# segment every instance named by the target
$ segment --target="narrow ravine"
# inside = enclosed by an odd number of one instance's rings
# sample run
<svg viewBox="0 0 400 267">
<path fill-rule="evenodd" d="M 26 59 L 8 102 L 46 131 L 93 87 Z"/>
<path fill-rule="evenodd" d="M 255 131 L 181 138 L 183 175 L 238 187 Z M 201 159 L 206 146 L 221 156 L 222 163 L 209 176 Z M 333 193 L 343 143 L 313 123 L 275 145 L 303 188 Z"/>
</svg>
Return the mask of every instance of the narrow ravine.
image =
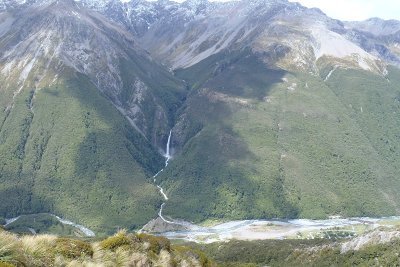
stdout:
<svg viewBox="0 0 400 267">
<path fill-rule="evenodd" d="M 171 160 L 170 148 L 172 132 L 172 130 L 170 130 L 167 143 L 166 146 L 166 152 L 164 156 L 166 160 L 165 161 L 165 167 L 158 172 L 158 173 L 153 176 L 153 179 L 154 183 L 157 183 L 157 176 L 164 171 L 164 170 L 168 165 L 170 158 Z M 162 203 L 162 204 L 158 213 L 158 215 L 164 222 L 169 223 L 174 223 L 174 222 L 166 220 L 163 216 L 162 214 L 163 208 L 166 203 L 167 202 Z M 158 190 L 159 188 L 160 193 L 163 197 L 165 201 L 168 201 L 168 197 L 164 191 L 164 190 L 158 183 L 157 186 Z"/>
<path fill-rule="evenodd" d="M 164 222 L 168 224 L 172 224 L 178 226 L 185 227 L 185 229 L 198 229 L 199 227 L 188 222 L 184 221 L 172 220 L 173 221 L 166 219 L 163 215 L 163 210 L 165 205 L 166 205 L 169 198 L 160 184 L 157 184 L 157 178 L 167 167 L 172 157 L 170 153 L 171 144 L 172 130 L 170 130 L 164 156 L 165 158 L 165 167 L 159 171 L 156 175 L 153 176 L 153 180 L 159 190 L 160 194 L 162 195 L 165 201 L 166 202 L 163 202 L 160 208 L 158 213 L 158 217 Z"/>
<path fill-rule="evenodd" d="M 186 229 L 198 229 L 200 228 L 196 225 L 192 224 L 188 222 L 175 220 L 167 220 L 163 215 L 163 210 L 165 205 L 167 204 L 168 198 L 167 194 L 164 192 L 164 188 L 162 188 L 160 184 L 157 184 L 157 176 L 165 170 L 168 166 L 168 164 L 172 157 L 171 154 L 171 144 L 172 130 L 169 131 L 169 132 L 167 144 L 165 150 L 165 155 L 164 153 L 165 161 L 165 167 L 153 176 L 153 181 L 156 185 L 159 190 L 165 201 L 161 205 L 160 209 L 158 212 L 158 216 L 163 222 L 168 224 L 172 224 L 175 226 L 183 227 Z M 140 230 L 139 231 L 143 231 L 143 228 Z"/>
</svg>

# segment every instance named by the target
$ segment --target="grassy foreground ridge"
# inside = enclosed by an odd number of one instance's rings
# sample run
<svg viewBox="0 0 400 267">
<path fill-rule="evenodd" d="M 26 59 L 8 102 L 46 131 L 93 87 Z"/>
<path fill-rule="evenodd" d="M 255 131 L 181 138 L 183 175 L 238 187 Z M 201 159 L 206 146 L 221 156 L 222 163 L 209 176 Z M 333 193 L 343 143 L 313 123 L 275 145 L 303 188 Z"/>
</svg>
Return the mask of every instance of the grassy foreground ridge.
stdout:
<svg viewBox="0 0 400 267">
<path fill-rule="evenodd" d="M 381 227 L 360 236 L 347 239 L 281 240 L 247 241 L 232 240 L 228 242 L 207 244 L 184 243 L 177 244 L 171 243 L 168 239 L 144 234 L 132 234 L 125 231 L 120 231 L 114 235 L 103 239 L 89 239 L 61 237 L 53 235 L 17 235 L 0 229 L 0 267 L 37 266 L 138 266 L 153 266 L 168 267 L 187 266 L 205 267 L 218 266 L 225 267 L 300 266 L 399 266 L 400 260 L 398 252 L 400 248 L 400 231 L 396 228 L 389 228 Z"/>
<path fill-rule="evenodd" d="M 53 235 L 24 236 L 20 236 L 1 230 L 0 231 L 0 267 L 27 266 L 141 266 L 213 266 L 211 260 L 198 250 L 176 245 L 172 245 L 168 239 L 162 237 L 158 237 L 142 234 L 129 234 L 123 231 L 119 232 L 115 235 L 102 240 L 86 240 L 82 239 L 58 237 Z"/>
</svg>

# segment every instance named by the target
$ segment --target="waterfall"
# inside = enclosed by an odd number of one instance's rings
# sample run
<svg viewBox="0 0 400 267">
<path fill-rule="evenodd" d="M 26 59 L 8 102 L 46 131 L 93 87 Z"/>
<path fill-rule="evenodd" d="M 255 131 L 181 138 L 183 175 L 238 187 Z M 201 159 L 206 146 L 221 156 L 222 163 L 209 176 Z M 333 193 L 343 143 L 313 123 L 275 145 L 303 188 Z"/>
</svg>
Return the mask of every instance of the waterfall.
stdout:
<svg viewBox="0 0 400 267">
<path fill-rule="evenodd" d="M 165 163 L 165 167 L 169 166 L 168 165 L 169 160 L 171 159 L 170 150 L 170 143 L 172 134 L 172 130 L 170 130 L 167 143 L 166 148 L 166 152 L 165 156 L 166 160 Z"/>
<path fill-rule="evenodd" d="M 172 130 L 170 130 L 167 142 L 164 156 L 166 160 L 165 161 L 165 167 L 158 172 L 158 173 L 153 176 L 153 180 L 155 184 L 159 190 L 160 194 L 162 195 L 165 201 L 161 206 L 158 213 L 159 218 L 163 221 L 168 224 L 172 224 L 185 227 L 189 229 L 198 229 L 202 228 L 190 223 L 182 221 L 176 221 L 174 220 L 170 221 L 166 219 L 163 215 L 163 209 L 166 204 L 167 200 L 168 202 L 168 197 L 161 186 L 161 185 L 157 184 L 157 179 L 158 175 L 162 173 L 168 165 L 169 160 L 172 158 L 170 152 L 171 139 L 172 135 Z M 138 231 L 140 232 L 144 229 L 142 227 L 142 229 Z"/>
<path fill-rule="evenodd" d="M 170 130 L 167 143 L 166 146 L 166 152 L 164 156 L 166 160 L 165 163 L 165 168 L 161 169 L 158 173 L 153 176 L 153 180 L 159 190 L 160 193 L 163 197 L 165 201 L 161 206 L 158 213 L 159 218 L 166 223 L 171 224 L 179 225 L 187 227 L 188 226 L 192 227 L 193 225 L 189 224 L 191 223 L 182 222 L 170 221 L 165 218 L 162 214 L 164 206 L 166 205 L 166 201 L 168 201 L 168 197 L 164 191 L 164 189 L 158 184 L 157 183 L 157 179 L 156 179 L 159 174 L 163 172 L 168 165 L 169 160 L 171 159 L 170 150 L 172 131 L 173 130 Z"/>
<path fill-rule="evenodd" d="M 170 150 L 170 145 L 172 133 L 172 130 L 170 130 L 167 143 L 166 146 L 166 152 L 164 156 L 166 160 L 165 161 L 165 167 L 169 166 L 168 165 L 169 160 L 171 159 Z M 174 223 L 165 219 L 162 215 L 162 211 L 165 204 L 164 202 L 161 206 L 158 214 L 160 218 L 164 221 L 168 223 Z M 156 184 L 159 190 L 165 201 L 169 200 L 168 199 L 167 195 L 164 193 L 164 189 L 159 185 Z M 159 174 L 165 170 L 163 169 L 161 169 L 158 173 L 153 176 L 153 180 L 155 184 L 157 180 L 158 179 L 156 179 Z"/>
<path fill-rule="evenodd" d="M 163 196 L 165 200 L 168 200 L 168 198 L 166 194 L 164 192 L 162 187 L 158 185 L 157 184 L 157 188 L 158 188 L 160 192 Z"/>
</svg>

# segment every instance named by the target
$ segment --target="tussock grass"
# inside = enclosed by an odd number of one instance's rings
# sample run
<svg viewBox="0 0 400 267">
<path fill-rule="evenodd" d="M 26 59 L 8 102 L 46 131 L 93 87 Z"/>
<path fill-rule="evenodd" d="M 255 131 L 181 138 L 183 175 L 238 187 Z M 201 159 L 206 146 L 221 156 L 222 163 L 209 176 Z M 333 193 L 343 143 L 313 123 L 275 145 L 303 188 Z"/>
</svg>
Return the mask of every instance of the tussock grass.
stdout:
<svg viewBox="0 0 400 267">
<path fill-rule="evenodd" d="M 0 231 L 0 263 L 5 264 L 3 265 L 7 266 L 6 264 L 12 265 L 16 265 L 22 262 L 24 262 L 24 256 L 21 249 L 20 243 L 18 239 L 15 235 L 8 233 L 4 231 Z"/>
<path fill-rule="evenodd" d="M 29 264 L 36 266 L 41 266 L 45 265 L 50 266 L 54 259 L 54 255 L 51 251 L 56 243 L 57 237 L 50 235 L 42 235 L 38 236 L 23 236 L 20 240 L 22 252 L 25 257 L 25 262 L 29 262 Z"/>
<path fill-rule="evenodd" d="M 0 231 L 0 267 L 19 266 L 83 266 L 92 267 L 97 266 L 101 267 L 128 266 L 211 266 L 211 261 L 200 252 L 186 248 L 172 246 L 169 240 L 165 238 L 141 234 L 139 235 L 127 233 L 127 231 L 123 230 L 101 241 L 95 241 L 91 242 L 74 238 L 59 237 L 51 235 L 21 236 L 4 231 Z"/>
</svg>

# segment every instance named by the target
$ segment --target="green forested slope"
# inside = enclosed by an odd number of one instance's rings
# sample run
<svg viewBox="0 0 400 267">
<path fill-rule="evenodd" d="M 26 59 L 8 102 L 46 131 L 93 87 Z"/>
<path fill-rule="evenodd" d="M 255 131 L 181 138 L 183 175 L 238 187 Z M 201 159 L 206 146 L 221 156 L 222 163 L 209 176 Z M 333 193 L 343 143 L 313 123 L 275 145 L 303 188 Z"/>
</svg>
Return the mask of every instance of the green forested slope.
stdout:
<svg viewBox="0 0 400 267">
<path fill-rule="evenodd" d="M 0 50 L 4 52 L 0 62 L 0 217 L 8 218 L 26 213 L 51 212 L 101 232 L 111 231 L 119 227 L 138 228 L 156 216 L 163 199 L 151 178 L 164 166 L 162 155 L 171 128 L 173 157 L 168 167 L 157 179 L 170 197 L 163 212 L 171 217 L 197 221 L 208 219 L 239 219 L 305 217 L 322 218 L 332 215 L 359 216 L 393 215 L 400 213 L 399 145 L 400 71 L 393 67 L 386 78 L 372 72 L 351 69 L 354 63 L 327 58 L 318 59 L 321 76 L 299 70 L 287 63 L 289 50 L 278 48 L 257 53 L 250 49 L 226 49 L 186 69 L 176 70 L 175 77 L 164 67 L 153 61 L 128 32 L 98 14 L 64 1 L 57 1 L 44 8 L 35 7 L 3 15 L 11 22 L 3 25 L 5 33 L 0 39 Z M 277 68 L 286 63 L 292 71 Z"/>
<path fill-rule="evenodd" d="M 99 14 L 71 1 L 52 1 L 35 5 L 29 5 L 1 13 L 0 62 L 0 217 L 8 218 L 24 214 L 51 213 L 86 226 L 98 233 L 112 232 L 119 228 L 138 229 L 157 215 L 162 199 L 151 177 L 164 166 L 163 149 L 177 110 L 186 97 L 187 90 L 182 81 L 174 77 L 167 69 L 151 59 L 147 52 L 140 48 L 131 34 Z"/>
<path fill-rule="evenodd" d="M 29 90 L 23 90 L 15 97 L 13 106 L 8 113 L 3 109 L 0 136 L 0 194 L 2 198 L 0 209 L 2 216 L 11 217 L 27 213 L 50 212 L 81 223 L 100 231 L 114 230 L 118 227 L 135 228 L 154 217 L 160 204 L 161 199 L 154 185 L 150 184 L 149 177 L 163 165 L 162 158 L 141 135 L 137 133 L 112 105 L 85 77 L 65 68 L 59 75 L 57 82 L 44 88 L 37 89 L 33 101 L 33 108 L 29 107 L 33 93 Z"/>
<path fill-rule="evenodd" d="M 190 68 L 180 71 L 178 75 L 192 84 L 193 89 L 176 128 L 175 144 L 182 147 L 162 177 L 170 199 L 165 208 L 165 215 L 199 221 L 208 218 L 226 218 L 230 219 L 292 217 L 323 218 L 331 215 L 364 216 L 392 215 L 398 213 L 400 180 L 396 171 L 396 156 L 399 152 L 397 135 L 399 123 L 394 112 L 400 112 L 397 100 L 399 89 L 394 80 L 389 83 L 382 77 L 369 72 L 337 69 L 326 83 L 323 78 L 306 74 L 285 72 L 268 68 L 252 53 L 239 56 L 224 55 L 226 63 L 222 69 L 217 55 L 215 61 L 205 60 Z M 359 117 L 356 101 L 365 101 L 363 117 Z M 391 69 L 389 77 L 396 76 L 397 69 Z"/>
</svg>

